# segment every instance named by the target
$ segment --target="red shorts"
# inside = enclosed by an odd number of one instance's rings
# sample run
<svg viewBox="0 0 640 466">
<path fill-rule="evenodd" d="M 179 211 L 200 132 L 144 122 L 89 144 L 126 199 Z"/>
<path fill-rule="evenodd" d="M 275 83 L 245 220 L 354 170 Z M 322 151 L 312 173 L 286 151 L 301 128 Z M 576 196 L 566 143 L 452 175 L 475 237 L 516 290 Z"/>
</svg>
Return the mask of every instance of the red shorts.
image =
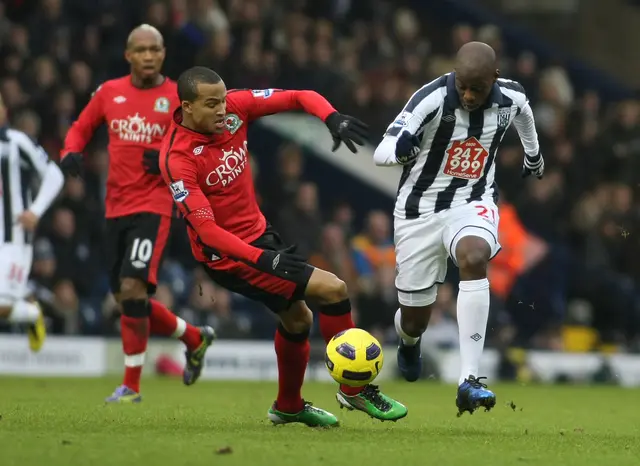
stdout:
<svg viewBox="0 0 640 466">
<path fill-rule="evenodd" d="M 303 272 L 289 280 L 277 277 L 258 270 L 246 264 L 228 259 L 206 263 L 205 269 L 210 278 L 222 287 L 251 299 L 262 303 L 275 313 L 289 309 L 292 303 L 304 299 L 306 288 L 314 269 L 311 265 L 307 265 Z M 256 240 L 251 243 L 255 247 L 266 250 L 282 250 L 287 247 L 277 233 L 269 225 L 264 233 Z"/>
</svg>

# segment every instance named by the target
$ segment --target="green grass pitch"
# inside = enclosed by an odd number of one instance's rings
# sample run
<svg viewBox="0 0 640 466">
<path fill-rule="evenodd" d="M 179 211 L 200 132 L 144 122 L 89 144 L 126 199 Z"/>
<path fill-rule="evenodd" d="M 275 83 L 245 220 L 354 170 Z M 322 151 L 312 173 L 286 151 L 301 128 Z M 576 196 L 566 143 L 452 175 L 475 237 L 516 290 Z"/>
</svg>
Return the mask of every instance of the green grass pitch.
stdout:
<svg viewBox="0 0 640 466">
<path fill-rule="evenodd" d="M 221 465 L 271 466 L 338 465 L 492 465 L 640 465 L 640 400 L 636 390 L 607 387 L 559 387 L 494 385 L 499 404 L 490 412 L 480 411 L 457 419 L 454 403 L 455 387 L 431 383 L 385 383 L 384 390 L 410 407 L 408 417 L 396 423 L 384 423 L 365 417 L 362 413 L 339 410 L 333 397 L 334 385 L 318 383 L 306 385 L 304 395 L 317 405 L 338 414 L 342 426 L 332 430 L 318 430 L 299 425 L 273 426 L 266 420 L 266 412 L 274 398 L 276 387 L 273 383 L 203 382 L 185 388 L 178 379 L 143 379 L 144 402 L 139 405 L 106 406 L 101 400 L 118 384 L 118 379 L 21 379 L 0 377 L 0 462 L 1 466 L 60 465 L 176 466 Z"/>
</svg>

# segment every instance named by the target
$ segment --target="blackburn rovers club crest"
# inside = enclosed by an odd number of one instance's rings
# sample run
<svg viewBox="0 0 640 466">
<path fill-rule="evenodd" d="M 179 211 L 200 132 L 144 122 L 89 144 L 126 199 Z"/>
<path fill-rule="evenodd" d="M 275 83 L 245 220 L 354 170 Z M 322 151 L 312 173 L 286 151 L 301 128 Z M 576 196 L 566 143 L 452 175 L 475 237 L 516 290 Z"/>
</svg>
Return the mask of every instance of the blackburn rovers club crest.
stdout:
<svg viewBox="0 0 640 466">
<path fill-rule="evenodd" d="M 160 98 L 156 99 L 154 107 L 154 111 L 162 113 L 168 113 L 169 111 L 170 105 L 169 100 L 165 97 L 158 97 Z"/>
<path fill-rule="evenodd" d="M 235 134 L 242 124 L 243 123 L 241 119 L 235 114 L 230 113 L 232 114 L 227 114 L 225 119 L 225 123 L 228 130 L 231 134 Z"/>
</svg>

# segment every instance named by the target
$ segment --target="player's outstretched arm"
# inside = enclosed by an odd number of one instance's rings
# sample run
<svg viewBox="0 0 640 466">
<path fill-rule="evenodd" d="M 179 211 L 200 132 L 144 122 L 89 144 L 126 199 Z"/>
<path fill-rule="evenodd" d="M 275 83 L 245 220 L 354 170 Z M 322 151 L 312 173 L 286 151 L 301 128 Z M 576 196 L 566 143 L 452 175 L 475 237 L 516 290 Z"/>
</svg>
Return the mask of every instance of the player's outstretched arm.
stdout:
<svg viewBox="0 0 640 466">
<path fill-rule="evenodd" d="M 168 185 L 174 200 L 188 223 L 195 231 L 203 245 L 203 255 L 211 261 L 226 257 L 243 262 L 259 270 L 282 278 L 286 278 L 293 274 L 299 273 L 307 264 L 303 257 L 283 252 L 262 250 L 246 243 L 238 237 L 222 228 L 216 223 L 210 203 L 200 188 L 197 179 L 197 166 L 187 154 L 177 153 L 170 153 L 159 166 L 164 180 Z"/>
<path fill-rule="evenodd" d="M 413 163 L 420 153 L 422 132 L 431 130 L 430 124 L 441 111 L 442 95 L 439 91 L 425 92 L 425 89 L 429 90 L 432 82 L 415 92 L 401 112 L 388 127 L 383 139 L 374 152 L 374 163 L 379 166 L 405 165 Z"/>
<path fill-rule="evenodd" d="M 301 110 L 322 120 L 328 128 L 333 138 L 333 144 L 332 151 L 336 151 L 343 142 L 352 153 L 357 153 L 356 145 L 362 146 L 369 137 L 368 125 L 353 117 L 339 113 L 323 96 L 314 91 L 306 90 L 289 90 L 267 89 L 268 90 L 236 91 L 231 94 L 241 100 L 241 105 L 246 108 L 250 120 L 264 116 L 288 111 Z"/>
<path fill-rule="evenodd" d="M 90 101 L 80 114 L 78 118 L 71 126 L 68 131 L 64 141 L 64 146 L 60 154 L 60 166 L 65 174 L 76 176 L 82 175 L 83 161 L 82 153 L 93 136 L 94 132 L 104 119 L 103 102 L 103 90 L 100 86 L 94 93 Z"/>
<path fill-rule="evenodd" d="M 533 112 L 528 102 L 526 102 L 520 108 L 520 112 L 514 119 L 514 125 L 519 135 L 524 149 L 525 155 L 522 172 L 523 178 L 534 174 L 539 180 L 544 175 L 544 160 L 540 152 L 540 148 L 535 123 Z"/>
</svg>

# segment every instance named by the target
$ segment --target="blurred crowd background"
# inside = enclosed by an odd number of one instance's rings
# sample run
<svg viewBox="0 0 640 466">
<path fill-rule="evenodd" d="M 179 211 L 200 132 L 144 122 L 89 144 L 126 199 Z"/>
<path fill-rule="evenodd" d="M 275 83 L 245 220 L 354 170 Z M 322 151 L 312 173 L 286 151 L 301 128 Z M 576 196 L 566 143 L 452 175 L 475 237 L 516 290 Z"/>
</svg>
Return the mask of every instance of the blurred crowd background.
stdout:
<svg viewBox="0 0 640 466">
<path fill-rule="evenodd" d="M 129 73 L 122 53 L 129 30 L 144 21 L 155 26 L 163 33 L 168 53 L 163 72 L 174 79 L 189 65 L 205 65 L 219 72 L 229 87 L 311 89 L 323 94 L 342 111 L 369 123 L 375 144 L 412 93 L 423 84 L 452 69 L 454 52 L 471 39 L 490 43 L 499 54 L 502 76 L 520 81 L 527 90 L 536 117 L 547 170 L 544 179 L 524 182 L 520 176 L 523 153 L 515 130 L 508 135 L 497 157 L 497 178 L 501 191 L 501 252 L 491 265 L 492 307 L 489 345 L 588 351 L 593 349 L 640 350 L 640 107 L 635 99 L 604 102 L 595 88 L 575 85 L 561 60 L 541 60 L 532 50 L 507 45 L 497 25 L 446 24 L 401 2 L 352 0 L 309 1 L 243 0 L 92 0 L 6 0 L 0 4 L 0 90 L 10 113 L 11 124 L 37 139 L 55 159 L 69 126 L 102 81 Z M 369 212 L 356 212 L 347 200 L 321 209 L 323 193 L 331 189 L 331 181 L 310 182 L 301 148 L 288 142 L 275 153 L 260 152 L 260 140 L 250 140 L 260 201 L 265 214 L 287 241 L 297 243 L 313 264 L 336 273 L 347 282 L 353 296 L 357 323 L 390 343 L 394 342 L 393 317 L 397 305 L 390 210 L 372 204 Z M 102 248 L 105 180 L 108 163 L 104 131 L 91 142 L 86 179 L 69 179 L 59 200 L 42 221 L 35 247 L 32 284 L 37 297 L 44 302 L 53 333 L 100 335 L 117 334 L 118 321 L 107 285 Z M 272 338 L 275 323 L 268 311 L 207 281 L 192 259 L 181 219 L 176 219 L 170 248 L 163 267 L 157 297 L 186 319 L 197 324 L 212 323 L 223 338 Z M 441 288 L 427 339 L 442 348 L 457 346 L 455 269 Z M 276 165 L 277 176 L 261 177 L 261 167 Z"/>
</svg>

